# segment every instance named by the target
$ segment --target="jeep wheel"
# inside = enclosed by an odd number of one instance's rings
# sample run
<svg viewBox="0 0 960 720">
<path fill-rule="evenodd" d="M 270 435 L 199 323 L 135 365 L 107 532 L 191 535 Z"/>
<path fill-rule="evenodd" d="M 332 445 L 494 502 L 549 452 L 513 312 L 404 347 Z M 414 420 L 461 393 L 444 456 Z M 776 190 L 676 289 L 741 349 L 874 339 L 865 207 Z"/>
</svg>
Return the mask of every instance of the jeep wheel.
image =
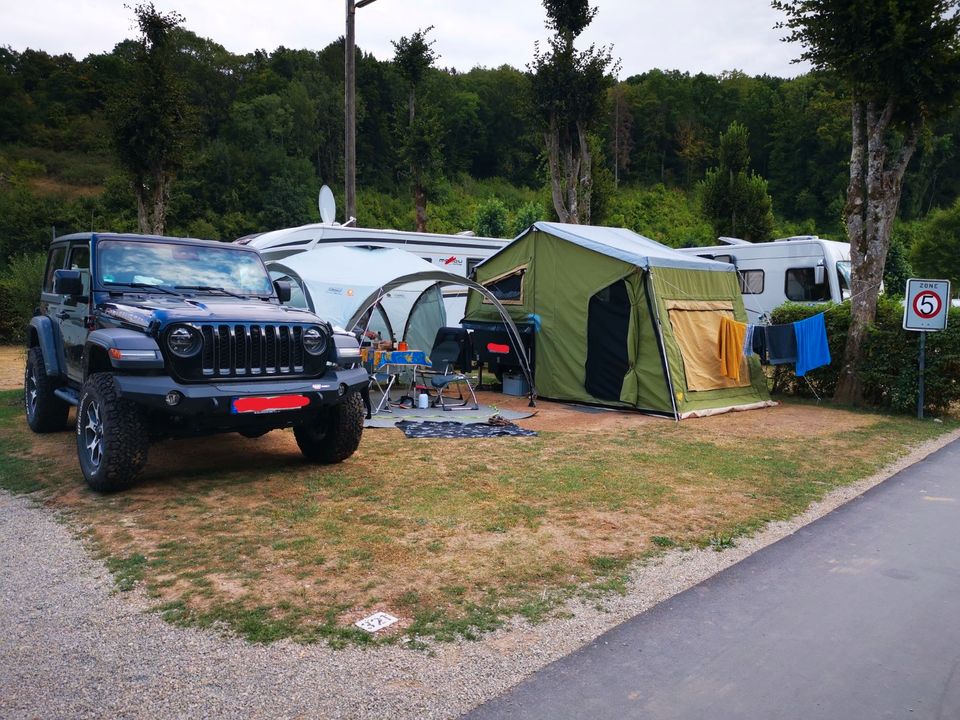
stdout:
<svg viewBox="0 0 960 720">
<path fill-rule="evenodd" d="M 294 427 L 294 432 L 298 446 L 308 461 L 327 464 L 339 463 L 351 456 L 359 445 L 363 429 L 364 407 L 359 393 L 353 392 L 343 398 L 342 403 L 324 410 L 314 421 Z"/>
<path fill-rule="evenodd" d="M 149 442 L 145 423 L 139 408 L 133 403 L 119 397 L 112 375 L 99 373 L 90 376 L 83 386 L 77 412 L 77 450 L 82 471 L 90 488 L 98 492 L 114 492 L 130 487 L 146 463 Z"/>
<path fill-rule="evenodd" d="M 36 433 L 47 433 L 65 430 L 70 405 L 54 395 L 55 385 L 51 378 L 47 375 L 41 349 L 33 346 L 28 352 L 24 377 L 24 403 L 27 422 L 30 428 Z"/>
</svg>

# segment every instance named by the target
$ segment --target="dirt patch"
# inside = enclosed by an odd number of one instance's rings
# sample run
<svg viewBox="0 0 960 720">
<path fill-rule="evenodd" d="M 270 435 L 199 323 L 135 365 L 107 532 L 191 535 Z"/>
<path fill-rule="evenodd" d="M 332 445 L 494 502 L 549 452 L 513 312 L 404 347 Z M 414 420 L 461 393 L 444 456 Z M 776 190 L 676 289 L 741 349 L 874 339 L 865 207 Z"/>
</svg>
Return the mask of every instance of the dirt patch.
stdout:
<svg viewBox="0 0 960 720">
<path fill-rule="evenodd" d="M 25 350 L 22 346 L 0 346 L 0 390 L 8 390 L 22 388 L 24 376 Z"/>
<path fill-rule="evenodd" d="M 875 416 L 838 410 L 827 405 L 821 406 L 780 404 L 775 407 L 682 420 L 684 426 L 692 425 L 717 437 L 730 437 L 759 438 L 771 436 L 771 428 L 776 428 L 775 436 L 795 438 L 813 435 L 824 436 L 843 430 L 853 430 L 871 425 L 877 420 Z M 480 392 L 476 394 L 481 403 L 519 412 L 535 412 L 535 416 L 517 422 L 523 427 L 540 431 L 605 433 L 622 430 L 674 425 L 674 420 L 626 410 L 617 410 L 538 399 L 536 408 L 530 408 L 528 399 L 491 392 Z"/>
</svg>

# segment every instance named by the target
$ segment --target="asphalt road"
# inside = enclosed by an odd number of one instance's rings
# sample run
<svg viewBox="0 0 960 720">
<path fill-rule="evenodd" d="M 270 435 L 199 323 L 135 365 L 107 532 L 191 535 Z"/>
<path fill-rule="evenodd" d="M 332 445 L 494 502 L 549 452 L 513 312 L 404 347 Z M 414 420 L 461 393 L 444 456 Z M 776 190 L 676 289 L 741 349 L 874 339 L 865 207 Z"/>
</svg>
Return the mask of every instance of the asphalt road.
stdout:
<svg viewBox="0 0 960 720">
<path fill-rule="evenodd" d="M 956 441 L 837 510 L 701 584 L 612 629 L 581 650 L 553 663 L 508 693 L 467 715 L 472 720 L 499 718 L 592 718 L 785 720 L 902 718 L 943 720 L 960 718 L 960 441 Z"/>
</svg>

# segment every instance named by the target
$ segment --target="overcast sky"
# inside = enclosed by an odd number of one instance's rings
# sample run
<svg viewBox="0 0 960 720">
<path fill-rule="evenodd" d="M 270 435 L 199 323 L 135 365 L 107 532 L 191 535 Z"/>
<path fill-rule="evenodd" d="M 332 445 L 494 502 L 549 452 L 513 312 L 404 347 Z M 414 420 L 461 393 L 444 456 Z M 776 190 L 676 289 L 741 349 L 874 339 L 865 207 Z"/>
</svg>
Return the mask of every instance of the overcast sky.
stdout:
<svg viewBox="0 0 960 720">
<path fill-rule="evenodd" d="M 807 66 L 790 63 L 800 53 L 799 47 L 779 41 L 784 32 L 773 27 L 780 17 L 765 0 L 593 0 L 600 11 L 577 45 L 614 44 L 614 55 L 622 60 L 621 78 L 656 68 L 716 74 L 733 68 L 751 74 L 794 76 L 807 70 Z M 440 66 L 466 71 L 476 66 L 495 67 L 506 63 L 521 69 L 530 61 L 535 40 L 546 38 L 543 5 L 537 0 L 381 0 L 357 11 L 357 45 L 382 60 L 393 57 L 391 42 L 432 24 Z M 160 10 L 176 10 L 186 17 L 185 27 L 201 36 L 211 38 L 236 54 L 279 47 L 321 49 L 344 34 L 345 0 L 276 0 L 269 2 L 246 0 L 154 0 Z M 76 58 L 109 50 L 122 39 L 135 36 L 131 11 L 124 7 L 124 0 L 0 0 L 0 44 L 19 50 L 29 47 L 55 54 L 72 53 Z"/>
</svg>

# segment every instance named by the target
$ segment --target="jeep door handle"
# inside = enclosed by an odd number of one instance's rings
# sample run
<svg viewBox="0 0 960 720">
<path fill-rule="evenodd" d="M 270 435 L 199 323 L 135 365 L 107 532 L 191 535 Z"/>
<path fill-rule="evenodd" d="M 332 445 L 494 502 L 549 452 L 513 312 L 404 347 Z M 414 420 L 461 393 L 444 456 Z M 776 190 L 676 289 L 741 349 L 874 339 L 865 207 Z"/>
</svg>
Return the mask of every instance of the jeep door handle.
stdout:
<svg viewBox="0 0 960 720">
<path fill-rule="evenodd" d="M 55 317 L 61 320 L 65 320 L 69 318 L 70 314 L 69 313 L 65 311 L 60 311 L 62 312 L 56 313 Z"/>
</svg>

